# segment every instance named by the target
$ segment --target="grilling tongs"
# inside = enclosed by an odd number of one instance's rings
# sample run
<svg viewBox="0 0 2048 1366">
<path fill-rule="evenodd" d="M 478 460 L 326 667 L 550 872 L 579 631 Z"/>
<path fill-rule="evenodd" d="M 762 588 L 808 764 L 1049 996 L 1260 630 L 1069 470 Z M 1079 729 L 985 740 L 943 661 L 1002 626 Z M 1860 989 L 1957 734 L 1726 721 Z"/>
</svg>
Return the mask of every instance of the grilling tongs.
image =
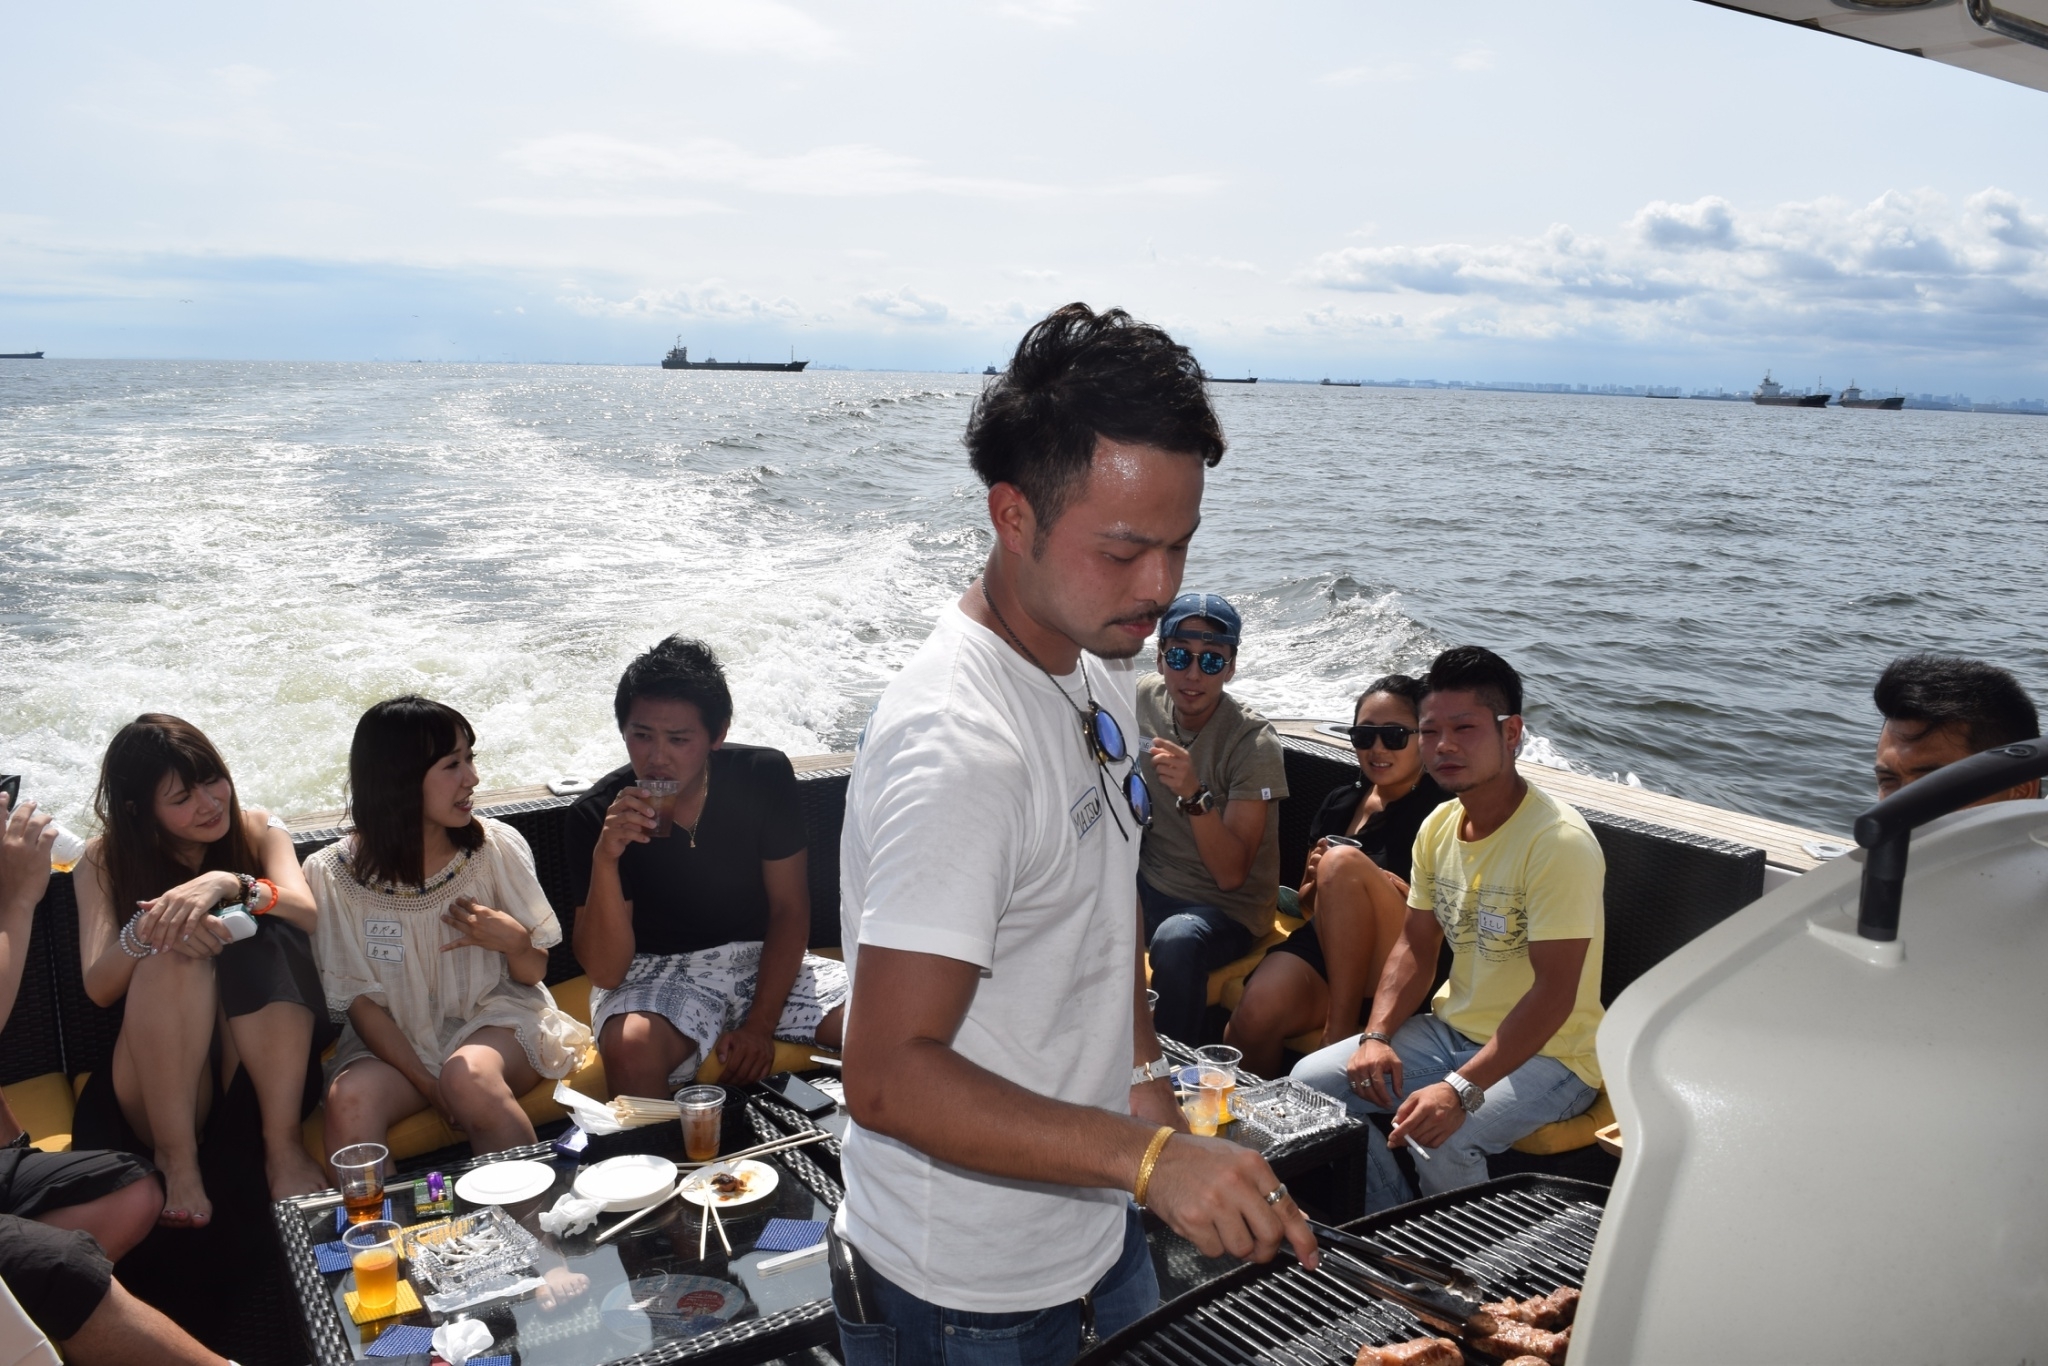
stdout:
<svg viewBox="0 0 2048 1366">
<path fill-rule="evenodd" d="M 1391 1249 L 1309 1219 L 1309 1226 L 1326 1253 L 1321 1266 L 1352 1281 L 1375 1295 L 1393 1301 L 1445 1329 L 1459 1333 L 1490 1334 L 1494 1329 L 1494 1320 L 1480 1311 L 1485 1293 L 1476 1278 L 1445 1264 Z"/>
</svg>

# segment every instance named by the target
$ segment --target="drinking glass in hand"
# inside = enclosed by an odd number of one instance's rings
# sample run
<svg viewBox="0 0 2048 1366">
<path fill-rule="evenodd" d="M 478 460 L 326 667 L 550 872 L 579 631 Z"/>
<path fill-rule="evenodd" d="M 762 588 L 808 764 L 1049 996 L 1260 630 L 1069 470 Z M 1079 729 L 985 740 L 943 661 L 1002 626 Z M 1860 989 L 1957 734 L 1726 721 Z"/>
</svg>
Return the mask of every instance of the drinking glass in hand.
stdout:
<svg viewBox="0 0 2048 1366">
<path fill-rule="evenodd" d="M 343 1242 L 351 1261 L 360 1307 L 366 1315 L 381 1315 L 395 1309 L 397 1298 L 399 1225 L 394 1222 L 373 1220 L 353 1225 L 343 1234 Z"/>
<path fill-rule="evenodd" d="M 675 1100 L 679 1110 L 685 1148 L 688 1159 L 697 1162 L 710 1161 L 717 1156 L 721 1144 L 722 1112 L 725 1093 L 722 1087 L 707 1085 L 684 1087 L 676 1093 Z"/>
<path fill-rule="evenodd" d="M 330 1159 L 350 1224 L 359 1224 L 382 1219 L 384 1188 L 382 1166 L 390 1154 L 383 1144 L 366 1143 L 348 1146 L 334 1153 Z"/>
<path fill-rule="evenodd" d="M 674 823 L 674 814 L 681 782 L 671 779 L 641 779 L 635 785 L 645 793 L 654 809 L 656 825 L 652 833 L 652 838 L 665 839 L 672 834 Z"/>
</svg>

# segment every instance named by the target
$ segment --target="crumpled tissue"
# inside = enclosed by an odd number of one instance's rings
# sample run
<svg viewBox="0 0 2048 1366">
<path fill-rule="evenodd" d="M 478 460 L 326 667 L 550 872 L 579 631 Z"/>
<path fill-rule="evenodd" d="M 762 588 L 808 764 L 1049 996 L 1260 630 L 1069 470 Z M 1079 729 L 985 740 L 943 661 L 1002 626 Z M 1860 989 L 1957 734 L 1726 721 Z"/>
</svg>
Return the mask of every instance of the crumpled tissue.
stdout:
<svg viewBox="0 0 2048 1366">
<path fill-rule="evenodd" d="M 555 1101 L 569 1111 L 577 1126 L 589 1134 L 602 1135 L 621 1132 L 625 1127 L 608 1106 L 577 1091 L 564 1081 L 558 1081 L 553 1093 Z"/>
<path fill-rule="evenodd" d="M 558 1236 L 578 1233 L 591 1225 L 603 1208 L 602 1201 L 580 1197 L 571 1192 L 564 1192 L 550 1209 L 539 1214 L 539 1223 L 544 1231 Z"/>
<path fill-rule="evenodd" d="M 433 1350 L 452 1366 L 464 1366 L 471 1356 L 481 1353 L 491 1345 L 493 1336 L 489 1328 L 479 1320 L 465 1319 L 444 1324 L 433 1332 L 431 1342 Z"/>
</svg>

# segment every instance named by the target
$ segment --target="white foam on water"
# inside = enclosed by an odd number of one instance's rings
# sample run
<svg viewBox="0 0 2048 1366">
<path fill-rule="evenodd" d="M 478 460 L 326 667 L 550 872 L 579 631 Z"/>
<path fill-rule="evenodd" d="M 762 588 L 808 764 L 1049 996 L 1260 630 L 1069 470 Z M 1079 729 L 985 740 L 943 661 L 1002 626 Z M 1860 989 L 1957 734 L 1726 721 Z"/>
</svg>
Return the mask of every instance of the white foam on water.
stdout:
<svg viewBox="0 0 2048 1366">
<path fill-rule="evenodd" d="M 710 640 L 725 659 L 737 703 L 733 737 L 802 753 L 840 747 L 981 556 L 975 540 L 904 517 L 820 514 L 777 498 L 792 449 L 740 469 L 700 454 L 720 438 L 751 444 L 746 411 L 724 411 L 668 440 L 586 444 L 532 423 L 531 410 L 554 398 L 589 425 L 588 408 L 617 395 L 559 395 L 563 382 L 544 375 L 527 396 L 490 377 L 401 410 L 397 423 L 366 434 L 357 418 L 339 443 L 303 434 L 318 418 L 289 393 L 212 397 L 215 411 L 166 421 L 177 400 L 51 435 L 70 452 L 60 463 L 38 448 L 33 487 L 0 508 L 0 538 L 37 551 L 5 579 L 10 688 L 0 765 L 25 773 L 24 789 L 81 826 L 106 738 L 142 710 L 171 711 L 199 724 L 225 753 L 246 801 L 295 812 L 339 806 L 354 721 L 372 701 L 413 690 L 451 702 L 476 725 L 486 787 L 599 774 L 623 760 L 610 707 L 618 672 L 632 655 L 675 629 Z M 32 458 L 20 431 L 0 451 L 0 474 L 18 474 Z M 376 374 L 338 397 L 377 407 Z"/>
<path fill-rule="evenodd" d="M 47 392 L 0 409 L 0 621 L 10 692 L 0 728 L 0 770 L 25 773 L 24 789 L 83 830 L 99 759 L 110 734 L 141 711 L 171 711 L 203 727 L 225 754 L 246 801 L 297 814 L 341 806 L 349 740 L 360 712 L 378 699 L 415 691 L 455 704 L 475 725 L 485 788 L 598 775 L 624 761 L 610 707 L 618 673 L 633 655 L 674 630 L 709 640 L 725 661 L 737 705 L 731 738 L 802 754 L 848 749 L 876 697 L 978 570 L 989 545 L 982 494 L 958 443 L 977 380 L 838 373 L 797 378 L 669 374 L 644 368 L 207 365 L 60 366 Z M 1223 586 L 1248 621 L 1236 691 L 1270 716 L 1345 717 L 1363 684 L 1390 670 L 1419 671 L 1442 646 L 1389 587 L 1334 574 Z M 1218 519 L 1203 553 L 1254 577 L 1259 569 Z M 1532 736 L 1528 757 L 1565 764 L 1548 741 Z"/>
</svg>

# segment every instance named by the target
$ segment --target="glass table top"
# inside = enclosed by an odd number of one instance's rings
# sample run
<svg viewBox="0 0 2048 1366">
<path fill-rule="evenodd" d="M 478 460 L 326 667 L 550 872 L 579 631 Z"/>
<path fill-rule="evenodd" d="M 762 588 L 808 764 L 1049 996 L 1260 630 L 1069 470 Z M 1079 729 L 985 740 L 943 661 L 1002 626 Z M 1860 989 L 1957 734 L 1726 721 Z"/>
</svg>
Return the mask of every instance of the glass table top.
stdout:
<svg viewBox="0 0 2048 1366">
<path fill-rule="evenodd" d="M 687 1329 L 706 1320 L 653 1317 L 647 1305 L 672 1305 L 679 1296 L 707 1288 L 677 1278 L 702 1278 L 740 1287 L 748 1301 L 715 1338 L 755 1325 L 765 1337 L 796 1319 L 819 1319 L 819 1340 L 830 1334 L 829 1273 L 823 1257 L 764 1275 L 760 1264 L 787 1249 L 757 1250 L 754 1245 L 770 1220 L 830 1221 L 837 1192 L 830 1177 L 801 1159 L 762 1158 L 778 1175 L 774 1189 L 761 1199 L 719 1210 L 731 1252 L 722 1247 L 715 1229 L 705 1229 L 703 1256 L 698 1255 L 702 1207 L 672 1199 L 603 1245 L 593 1240 L 628 1216 L 602 1213 L 593 1226 L 571 1236 L 545 1234 L 538 1222 L 585 1165 L 629 1153 L 652 1153 L 682 1162 L 679 1126 L 660 1124 L 590 1140 L 587 1151 L 564 1159 L 545 1145 L 494 1155 L 496 1159 L 538 1159 L 554 1170 L 555 1179 L 543 1193 L 503 1208 L 542 1248 L 537 1274 L 545 1286 L 440 1314 L 426 1308 L 365 1324 L 353 1323 L 344 1297 L 355 1285 L 350 1270 L 320 1274 L 302 1265 L 294 1275 L 306 1304 L 308 1335 L 323 1366 L 333 1354 L 331 1328 L 339 1327 L 346 1362 L 365 1355 L 394 1325 L 433 1327 L 454 1318 L 477 1318 L 492 1332 L 493 1345 L 484 1355 L 511 1355 L 516 1366 L 589 1366 L 658 1351 L 661 1361 L 689 1355 L 688 1342 L 703 1336 Z M 334 1196 L 284 1202 L 312 1246 L 339 1239 Z M 447 1216 L 414 1209 L 416 1184 L 410 1174 L 387 1187 L 393 1221 L 407 1227 Z M 762 1142 L 741 1106 L 729 1101 L 722 1153 Z M 451 1190 L 461 1172 L 481 1163 L 446 1172 Z M 456 1197 L 457 1215 L 478 1207 Z M 806 1174 L 826 1191 L 812 1190 Z"/>
</svg>

